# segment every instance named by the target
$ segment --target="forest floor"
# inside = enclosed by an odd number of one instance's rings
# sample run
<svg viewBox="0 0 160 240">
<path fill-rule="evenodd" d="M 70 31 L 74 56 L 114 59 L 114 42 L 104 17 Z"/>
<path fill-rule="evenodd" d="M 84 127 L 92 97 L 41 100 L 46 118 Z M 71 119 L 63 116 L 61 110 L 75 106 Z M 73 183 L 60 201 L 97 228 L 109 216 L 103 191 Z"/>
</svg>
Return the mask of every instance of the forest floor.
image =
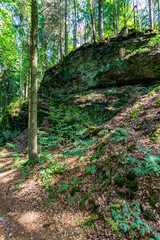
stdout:
<svg viewBox="0 0 160 240">
<path fill-rule="evenodd" d="M 83 142 L 84 146 L 83 150 L 74 145 L 72 141 L 64 140 L 67 134 L 66 131 L 60 138 L 61 144 L 56 146 L 46 142 L 46 138 L 43 139 L 46 145 L 41 146 L 39 159 L 31 166 L 26 165 L 27 156 L 26 152 L 27 144 L 27 129 L 11 142 L 0 148 L 0 240 L 5 240 L 9 239 L 16 240 L 54 240 L 84 240 L 88 239 L 92 240 L 117 239 L 160 239 L 160 180 L 159 176 L 160 170 L 160 88 L 156 88 L 150 93 L 141 96 L 135 95 L 131 96 L 129 102 L 124 105 L 120 112 L 108 121 L 96 127 L 91 126 L 87 131 L 88 135 Z M 51 126 L 47 117 L 41 125 L 43 132 L 48 132 L 47 136 L 51 136 Z M 87 103 L 96 96 L 102 99 L 103 91 L 87 95 Z M 85 104 L 85 96 L 81 96 L 75 100 Z M 78 145 L 83 143 L 79 139 Z M 115 111 L 110 107 L 109 111 Z"/>
</svg>

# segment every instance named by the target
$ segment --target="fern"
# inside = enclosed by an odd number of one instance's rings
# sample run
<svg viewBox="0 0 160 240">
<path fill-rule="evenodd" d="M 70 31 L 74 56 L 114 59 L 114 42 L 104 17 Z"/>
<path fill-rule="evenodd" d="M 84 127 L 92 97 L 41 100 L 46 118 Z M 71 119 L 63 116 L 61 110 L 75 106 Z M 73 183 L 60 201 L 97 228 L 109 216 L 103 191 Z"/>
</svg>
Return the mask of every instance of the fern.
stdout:
<svg viewBox="0 0 160 240">
<path fill-rule="evenodd" d="M 63 191 L 68 189 L 69 187 L 68 183 L 64 183 L 66 184 L 62 184 L 60 188 L 59 187 L 58 191 Z"/>
</svg>

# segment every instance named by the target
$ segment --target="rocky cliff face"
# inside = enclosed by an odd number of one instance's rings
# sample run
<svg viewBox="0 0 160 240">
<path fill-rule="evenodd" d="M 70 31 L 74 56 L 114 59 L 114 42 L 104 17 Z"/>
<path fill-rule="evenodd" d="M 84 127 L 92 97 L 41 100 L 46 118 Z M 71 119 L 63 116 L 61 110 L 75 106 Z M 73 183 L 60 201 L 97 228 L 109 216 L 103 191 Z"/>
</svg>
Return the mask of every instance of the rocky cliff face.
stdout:
<svg viewBox="0 0 160 240">
<path fill-rule="evenodd" d="M 75 51 L 71 52 L 68 56 L 66 56 L 63 62 L 49 69 L 45 73 L 45 75 L 40 87 L 40 92 L 46 96 L 65 95 L 86 90 L 93 88 L 101 88 L 110 86 L 127 85 L 132 85 L 140 83 L 144 84 L 157 83 L 160 79 L 160 58 L 159 39 L 160 35 L 155 33 L 149 34 L 145 34 L 137 33 L 128 35 L 128 37 L 118 37 L 104 42 L 88 45 L 84 45 Z"/>
</svg>

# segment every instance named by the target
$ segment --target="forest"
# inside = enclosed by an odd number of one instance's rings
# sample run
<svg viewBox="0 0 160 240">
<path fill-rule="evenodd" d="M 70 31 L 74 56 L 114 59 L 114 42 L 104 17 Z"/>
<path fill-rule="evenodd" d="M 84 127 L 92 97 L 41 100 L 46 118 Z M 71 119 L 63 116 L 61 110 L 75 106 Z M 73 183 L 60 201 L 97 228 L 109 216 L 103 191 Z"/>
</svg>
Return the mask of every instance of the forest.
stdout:
<svg viewBox="0 0 160 240">
<path fill-rule="evenodd" d="M 0 240 L 88 240 L 116 240 L 120 239 L 129 240 L 160 240 L 160 5 L 160 0 L 5 0 L 1 0 L 0 5 Z"/>
</svg>

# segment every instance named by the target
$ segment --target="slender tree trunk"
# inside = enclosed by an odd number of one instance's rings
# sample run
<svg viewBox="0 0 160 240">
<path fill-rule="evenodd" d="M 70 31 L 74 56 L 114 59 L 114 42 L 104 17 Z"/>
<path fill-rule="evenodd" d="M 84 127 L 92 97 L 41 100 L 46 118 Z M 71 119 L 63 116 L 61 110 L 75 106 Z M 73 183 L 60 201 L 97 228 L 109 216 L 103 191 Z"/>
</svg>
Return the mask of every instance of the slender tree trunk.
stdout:
<svg viewBox="0 0 160 240">
<path fill-rule="evenodd" d="M 1 121 L 2 113 L 2 69 L 0 65 L 0 119 Z"/>
<path fill-rule="evenodd" d="M 85 18 L 85 24 L 84 37 L 84 43 L 88 42 L 87 41 L 87 33 L 86 28 L 87 30 L 87 23 Z"/>
<path fill-rule="evenodd" d="M 158 8 L 157 6 L 158 10 L 157 8 L 158 14 L 158 24 L 160 24 L 160 15 L 159 2 L 160 0 L 156 1 L 158 2 Z"/>
<path fill-rule="evenodd" d="M 117 35 L 119 32 L 119 7 L 117 2 L 116 7 L 116 23 Z"/>
<path fill-rule="evenodd" d="M 153 25 L 153 1 L 151 0 L 149 0 L 149 15 L 150 23 L 150 27 L 152 30 L 154 26 Z"/>
<path fill-rule="evenodd" d="M 68 0 L 65 0 L 65 55 L 69 54 L 68 53 Z"/>
<path fill-rule="evenodd" d="M 74 0 L 74 31 L 73 36 L 74 34 L 73 39 L 73 49 L 76 49 L 77 45 L 77 9 L 76 0 Z"/>
<path fill-rule="evenodd" d="M 134 5 L 135 7 L 135 1 L 133 0 L 133 7 L 134 11 L 133 15 L 134 21 L 134 28 L 136 28 L 136 15 Z"/>
<path fill-rule="evenodd" d="M 63 37 L 62 22 L 62 0 L 60 0 L 60 10 L 59 8 L 60 14 L 60 33 L 59 31 L 60 35 L 60 60 L 63 60 Z"/>
<path fill-rule="evenodd" d="M 37 158 L 37 73 L 38 57 L 38 53 L 37 55 L 38 49 L 37 45 L 38 43 L 38 0 L 32 0 L 32 5 L 31 24 L 31 80 L 30 99 L 30 107 L 29 109 L 30 113 L 30 117 L 29 122 L 30 120 L 29 127 L 29 161 L 31 161 Z"/>
<path fill-rule="evenodd" d="M 94 3 L 95 7 L 95 12 L 94 10 L 95 19 L 94 17 L 95 23 L 95 34 L 96 36 L 97 26 L 97 0 L 95 0 L 95 5 Z"/>
<path fill-rule="evenodd" d="M 90 13 L 91 19 L 91 23 L 92 35 L 93 41 L 96 42 L 96 40 L 95 27 L 93 18 L 92 5 L 92 0 L 89 0 Z"/>
<path fill-rule="evenodd" d="M 46 71 L 48 67 L 48 63 L 47 52 L 47 40 L 45 39 L 43 40 L 44 54 L 44 59 L 45 65 L 45 69 Z"/>
<path fill-rule="evenodd" d="M 137 0 L 137 16 L 138 20 L 139 30 L 142 31 L 141 21 L 139 13 L 139 0 Z"/>
<path fill-rule="evenodd" d="M 5 96 L 5 113 L 8 105 L 8 101 L 9 89 L 9 82 L 7 74 L 7 71 L 6 74 L 6 83 Z"/>
<path fill-rule="evenodd" d="M 103 34 L 103 0 L 99 0 L 99 38 L 102 39 L 103 39 L 104 35 Z"/>
</svg>

